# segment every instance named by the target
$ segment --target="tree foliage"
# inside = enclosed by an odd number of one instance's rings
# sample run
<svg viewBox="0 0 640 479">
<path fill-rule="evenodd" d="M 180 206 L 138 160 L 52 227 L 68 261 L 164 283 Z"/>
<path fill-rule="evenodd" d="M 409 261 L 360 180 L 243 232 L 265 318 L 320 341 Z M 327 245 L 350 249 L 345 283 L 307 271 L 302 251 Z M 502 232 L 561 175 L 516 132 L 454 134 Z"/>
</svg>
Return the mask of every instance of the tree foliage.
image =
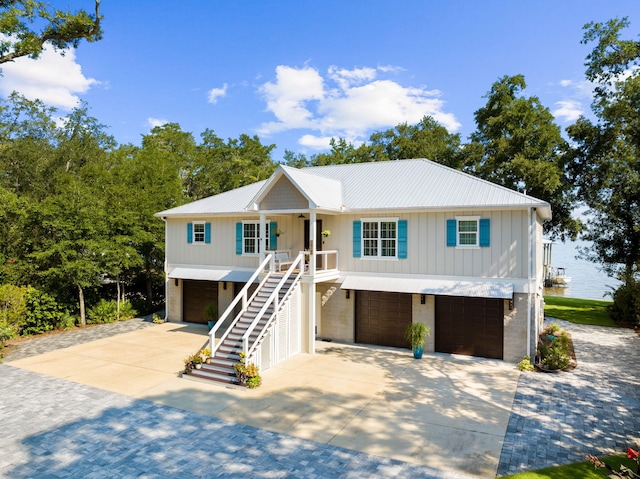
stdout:
<svg viewBox="0 0 640 479">
<path fill-rule="evenodd" d="M 71 47 L 77 47 L 82 39 L 92 42 L 102 39 L 100 8 L 100 0 L 95 0 L 95 10 L 93 15 L 81 9 L 76 12 L 52 9 L 47 2 L 32 0 L 6 0 L 0 2 L 0 31 L 3 35 L 0 39 L 0 64 L 12 61 L 25 56 L 35 59 L 41 54 L 46 44 L 52 45 L 54 49 L 62 51 Z M 33 29 L 33 25 L 43 25 L 40 30 Z"/>
<path fill-rule="evenodd" d="M 545 232 L 552 237 L 575 239 L 581 227 L 580 223 L 571 216 L 575 203 L 571 183 L 566 175 L 567 145 L 548 108 L 544 107 L 537 97 L 525 97 L 522 93 L 526 87 L 525 78 L 521 75 L 503 77 L 493 84 L 486 96 L 487 104 L 475 112 L 477 129 L 470 137 L 471 141 L 465 148 L 466 164 L 472 173 L 489 181 L 549 202 L 553 212 L 553 219 L 545 224 Z"/>
<path fill-rule="evenodd" d="M 583 251 L 584 255 L 591 260 L 598 263 L 611 275 L 616 275 L 625 281 L 637 280 L 640 269 L 640 71 L 637 67 L 640 63 L 640 42 L 620 39 L 621 30 L 629 26 L 627 19 L 614 19 L 604 23 L 592 23 L 585 25 L 584 43 L 595 42 L 595 47 L 585 62 L 587 79 L 596 84 L 592 109 L 595 121 L 583 116 L 567 130 L 575 145 L 570 172 L 577 189 L 578 197 L 589 208 L 587 228 L 583 237 L 592 242 L 592 247 Z"/>
</svg>

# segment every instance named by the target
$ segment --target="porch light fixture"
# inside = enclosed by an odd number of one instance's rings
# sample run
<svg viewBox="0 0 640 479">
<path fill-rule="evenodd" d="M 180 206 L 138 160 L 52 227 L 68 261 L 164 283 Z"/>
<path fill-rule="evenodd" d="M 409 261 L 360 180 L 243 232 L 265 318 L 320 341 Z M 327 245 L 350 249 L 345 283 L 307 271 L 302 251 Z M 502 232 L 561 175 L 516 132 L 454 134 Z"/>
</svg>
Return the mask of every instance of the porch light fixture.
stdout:
<svg viewBox="0 0 640 479">
<path fill-rule="evenodd" d="M 509 302 L 509 309 L 511 312 L 514 308 L 514 303 L 513 299 L 510 299 Z"/>
<path fill-rule="evenodd" d="M 178 278 L 174 278 L 174 285 L 177 287 L 179 284 L 179 280 Z"/>
<path fill-rule="evenodd" d="M 225 282 L 227 281 L 223 282 L 223 290 L 226 290 L 227 288 L 227 282 Z"/>
<path fill-rule="evenodd" d="M 425 294 L 421 294 L 420 301 L 420 303 L 424 305 L 426 302 L 426 298 Z"/>
<path fill-rule="evenodd" d="M 298 217 L 300 219 L 306 219 L 306 216 L 305 218 L 304 214 L 301 213 Z"/>
<path fill-rule="evenodd" d="M 344 290 L 346 291 L 346 299 L 350 299 L 350 290 L 346 289 L 348 290 Z"/>
</svg>

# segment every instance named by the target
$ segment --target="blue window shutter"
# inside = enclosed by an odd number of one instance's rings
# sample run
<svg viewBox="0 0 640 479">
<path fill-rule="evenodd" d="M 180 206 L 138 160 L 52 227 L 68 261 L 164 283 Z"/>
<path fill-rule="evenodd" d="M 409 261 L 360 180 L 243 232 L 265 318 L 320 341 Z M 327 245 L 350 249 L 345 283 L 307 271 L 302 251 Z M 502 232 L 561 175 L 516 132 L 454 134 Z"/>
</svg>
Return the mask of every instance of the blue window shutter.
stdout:
<svg viewBox="0 0 640 479">
<path fill-rule="evenodd" d="M 447 230 L 446 235 L 447 233 L 446 244 L 448 246 L 456 246 L 457 242 L 457 221 L 454 219 L 448 219 L 447 222 Z"/>
<path fill-rule="evenodd" d="M 407 259 L 407 220 L 398 220 L 398 259 Z"/>
<path fill-rule="evenodd" d="M 353 258 L 361 258 L 361 221 L 353 221 Z"/>
<path fill-rule="evenodd" d="M 193 223 L 189 222 L 191 223 L 187 223 L 187 241 L 189 244 L 193 243 Z"/>
<path fill-rule="evenodd" d="M 211 242 L 211 223 L 207 222 L 206 224 L 205 222 L 205 242 L 206 244 L 210 244 Z"/>
<path fill-rule="evenodd" d="M 269 231 L 269 249 L 272 250 L 277 250 L 277 222 L 270 222 Z"/>
<path fill-rule="evenodd" d="M 490 219 L 484 218 L 479 220 L 479 234 L 480 232 L 479 241 L 479 247 L 490 247 Z"/>
<path fill-rule="evenodd" d="M 236 253 L 237 255 L 241 255 L 243 251 L 242 244 L 242 240 L 243 226 L 242 222 L 237 222 L 236 225 Z"/>
</svg>

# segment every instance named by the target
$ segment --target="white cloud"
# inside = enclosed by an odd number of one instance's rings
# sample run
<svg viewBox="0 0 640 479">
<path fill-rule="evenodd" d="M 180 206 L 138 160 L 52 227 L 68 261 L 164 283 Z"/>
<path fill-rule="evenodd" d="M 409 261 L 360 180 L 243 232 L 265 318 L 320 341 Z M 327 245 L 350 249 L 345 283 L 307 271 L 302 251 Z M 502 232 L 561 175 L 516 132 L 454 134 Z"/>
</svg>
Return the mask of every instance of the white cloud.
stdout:
<svg viewBox="0 0 640 479">
<path fill-rule="evenodd" d="M 226 82 L 222 88 L 214 88 L 208 91 L 208 102 L 214 104 L 216 104 L 219 98 L 226 96 L 228 86 Z"/>
<path fill-rule="evenodd" d="M 350 70 L 331 66 L 324 77 L 318 70 L 310 67 L 297 68 L 281 65 L 276 68 L 276 80 L 263 85 L 260 90 L 267 104 L 267 110 L 273 113 L 277 120 L 261 124 L 259 132 L 265 135 L 292 129 L 307 129 L 312 131 L 299 138 L 299 144 L 313 148 L 327 148 L 330 137 L 341 137 L 355 144 L 370 134 L 373 129 L 391 128 L 402 122 L 416 123 L 426 115 L 432 116 L 452 133 L 461 127 L 454 114 L 446 112 L 438 90 L 428 90 L 422 87 L 405 87 L 395 81 L 378 78 L 381 74 L 399 72 L 400 68 L 389 66 L 375 68 L 365 67 Z"/>
<path fill-rule="evenodd" d="M 147 120 L 147 124 L 152 128 L 162 126 L 168 123 L 169 123 L 169 121 L 165 119 L 164 119 L 149 117 Z"/>
<path fill-rule="evenodd" d="M 96 80 L 83 75 L 81 66 L 75 60 L 75 51 L 71 49 L 66 51 L 64 56 L 50 48 L 46 46 L 40 57 L 36 60 L 25 57 L 18 58 L 14 61 L 2 65 L 3 78 L 0 84 L 0 91 L 5 97 L 15 90 L 30 100 L 39 99 L 48 105 L 69 110 L 77 106 L 80 100 L 78 94 L 86 93 L 92 86 L 101 83 Z"/>
<path fill-rule="evenodd" d="M 565 122 L 573 122 L 577 120 L 584 112 L 581 102 L 570 100 L 565 100 L 554 103 L 559 107 L 551 113 L 557 118 L 564 119 Z"/>
<path fill-rule="evenodd" d="M 330 148 L 330 142 L 333 137 L 327 136 L 315 136 L 310 134 L 306 134 L 299 138 L 298 143 L 303 146 L 316 150 L 325 150 Z"/>
</svg>

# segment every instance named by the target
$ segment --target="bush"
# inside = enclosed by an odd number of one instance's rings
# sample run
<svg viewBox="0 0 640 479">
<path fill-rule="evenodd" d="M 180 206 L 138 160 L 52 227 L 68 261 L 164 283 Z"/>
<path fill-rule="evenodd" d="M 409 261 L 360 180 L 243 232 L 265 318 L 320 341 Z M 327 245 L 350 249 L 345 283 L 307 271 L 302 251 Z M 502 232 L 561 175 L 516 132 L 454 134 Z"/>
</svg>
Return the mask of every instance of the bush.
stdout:
<svg viewBox="0 0 640 479">
<path fill-rule="evenodd" d="M 129 301 L 123 301 L 120 305 L 120 309 L 119 320 L 128 320 L 133 318 L 137 316 L 137 311 Z"/>
<path fill-rule="evenodd" d="M 114 300 L 109 301 L 101 299 L 96 305 L 88 309 L 87 316 L 87 324 L 94 324 L 113 323 L 118 319 L 117 312 L 117 304 Z"/>
<path fill-rule="evenodd" d="M 542 367 L 549 370 L 558 370 L 567 367 L 571 363 L 570 350 L 571 341 L 566 331 L 560 329 L 556 324 L 552 324 L 543 331 L 540 335 L 538 343 L 538 353 Z"/>
<path fill-rule="evenodd" d="M 532 371 L 535 369 L 532 363 L 531 364 L 531 360 L 530 356 L 526 355 L 518 364 L 518 369 L 521 371 Z"/>
<path fill-rule="evenodd" d="M 27 287 L 25 294 L 25 303 L 27 311 L 22 329 L 20 334 L 24 336 L 39 334 L 56 329 L 67 327 L 73 322 L 68 312 L 58 304 L 54 298 L 48 294 L 31 287 Z"/>
<path fill-rule="evenodd" d="M 624 283 L 615 290 L 613 294 L 613 305 L 611 309 L 611 317 L 617 322 L 640 326 L 640 283 L 634 277 L 629 277 L 624 279 Z"/>
<path fill-rule="evenodd" d="M 20 287 L 9 284 L 0 286 L 0 344 L 12 338 L 17 336 L 22 328 L 27 311 L 25 299 L 26 287 Z"/>
</svg>

